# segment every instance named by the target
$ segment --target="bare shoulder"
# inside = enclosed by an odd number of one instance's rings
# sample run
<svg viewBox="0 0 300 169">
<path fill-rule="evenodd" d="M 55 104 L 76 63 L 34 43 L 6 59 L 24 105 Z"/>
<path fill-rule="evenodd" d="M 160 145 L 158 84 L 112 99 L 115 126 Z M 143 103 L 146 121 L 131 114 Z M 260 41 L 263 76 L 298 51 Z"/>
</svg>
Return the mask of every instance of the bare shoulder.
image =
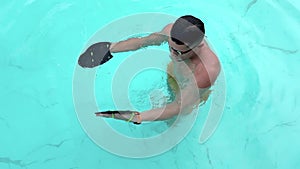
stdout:
<svg viewBox="0 0 300 169">
<path fill-rule="evenodd" d="M 215 53 L 211 48 L 205 39 L 204 42 L 203 47 L 202 45 L 200 52 L 201 50 L 200 54 L 201 53 L 200 55 L 205 56 L 206 59 L 204 59 L 208 62 L 205 64 L 212 65 L 213 67 L 220 68 L 220 63 L 218 57 Z"/>
<path fill-rule="evenodd" d="M 218 57 L 215 53 L 210 47 L 207 42 L 206 44 L 205 42 L 205 48 L 204 53 L 208 58 L 208 63 L 205 64 L 209 65 L 206 67 L 208 67 L 208 71 L 210 75 L 212 82 L 214 82 L 219 74 L 221 69 L 221 65 Z"/>
<path fill-rule="evenodd" d="M 170 36 L 171 28 L 172 30 L 173 23 L 171 23 L 167 25 L 161 30 L 160 34 L 161 33 L 167 36 Z"/>
<path fill-rule="evenodd" d="M 201 48 L 201 50 L 200 55 L 204 58 L 200 60 L 203 60 L 198 64 L 196 68 L 195 75 L 197 82 L 199 88 L 206 88 L 212 86 L 216 80 L 220 72 L 221 68 L 220 62 L 217 56 L 210 48 L 207 44 L 206 41 Z"/>
</svg>

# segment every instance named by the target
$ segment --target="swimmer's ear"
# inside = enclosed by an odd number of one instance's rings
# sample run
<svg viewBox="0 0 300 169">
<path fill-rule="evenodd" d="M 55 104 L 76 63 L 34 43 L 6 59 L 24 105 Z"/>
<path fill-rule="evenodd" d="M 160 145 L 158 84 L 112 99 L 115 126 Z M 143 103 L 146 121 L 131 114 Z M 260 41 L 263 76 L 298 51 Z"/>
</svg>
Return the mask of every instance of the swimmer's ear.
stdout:
<svg viewBox="0 0 300 169">
<path fill-rule="evenodd" d="M 100 42 L 90 46 L 83 54 L 81 54 L 78 60 L 78 63 L 81 67 L 86 68 L 93 68 L 102 64 L 103 64 L 109 60 L 113 57 L 109 49 L 111 44 L 110 42 Z"/>
</svg>

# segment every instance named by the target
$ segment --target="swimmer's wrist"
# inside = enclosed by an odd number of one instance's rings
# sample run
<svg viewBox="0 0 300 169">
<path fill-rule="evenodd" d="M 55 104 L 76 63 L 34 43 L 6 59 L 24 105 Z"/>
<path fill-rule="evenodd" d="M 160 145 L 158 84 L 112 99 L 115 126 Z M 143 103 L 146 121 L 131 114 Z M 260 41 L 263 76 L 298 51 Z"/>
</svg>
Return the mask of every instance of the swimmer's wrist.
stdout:
<svg viewBox="0 0 300 169">
<path fill-rule="evenodd" d="M 115 51 L 114 50 L 114 46 L 119 42 L 110 42 L 109 52 L 110 51 L 112 53 L 117 52 Z"/>
<path fill-rule="evenodd" d="M 134 117 L 132 121 L 134 124 L 138 125 L 142 123 L 142 118 L 140 113 L 138 112 L 132 112 L 134 113 Z"/>
</svg>

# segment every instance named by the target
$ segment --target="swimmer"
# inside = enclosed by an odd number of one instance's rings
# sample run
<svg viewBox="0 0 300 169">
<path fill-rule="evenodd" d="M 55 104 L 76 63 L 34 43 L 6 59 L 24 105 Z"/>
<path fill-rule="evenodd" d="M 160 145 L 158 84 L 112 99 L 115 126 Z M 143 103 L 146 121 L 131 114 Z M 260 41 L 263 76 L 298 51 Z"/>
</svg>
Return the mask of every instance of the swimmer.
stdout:
<svg viewBox="0 0 300 169">
<path fill-rule="evenodd" d="M 79 65 L 85 68 L 92 68 L 97 66 L 103 64 L 113 57 L 111 53 L 130 51 L 138 50 L 138 49 L 153 45 L 160 45 L 164 43 L 168 43 L 170 53 L 170 57 L 172 61 L 168 66 L 168 84 L 175 94 L 175 98 L 171 103 L 167 103 L 164 107 L 148 110 L 143 112 L 131 111 L 115 111 L 95 112 L 96 116 L 111 118 L 132 122 L 135 124 L 140 124 L 144 121 L 152 121 L 169 119 L 181 113 L 191 113 L 194 107 L 206 101 L 211 91 L 210 88 L 214 83 L 218 76 L 221 68 L 219 60 L 215 53 L 210 48 L 205 38 L 205 30 L 204 23 L 199 19 L 191 15 L 186 15 L 179 18 L 173 23 L 166 25 L 160 32 L 156 32 L 144 37 L 138 38 L 132 38 L 122 41 L 113 43 L 109 42 L 100 42 L 93 45 L 86 50 L 80 57 L 78 61 Z M 196 82 L 197 91 L 196 93 L 193 86 Z M 192 77 L 188 75 L 192 73 Z M 187 71 L 186 67 L 190 68 Z"/>
</svg>

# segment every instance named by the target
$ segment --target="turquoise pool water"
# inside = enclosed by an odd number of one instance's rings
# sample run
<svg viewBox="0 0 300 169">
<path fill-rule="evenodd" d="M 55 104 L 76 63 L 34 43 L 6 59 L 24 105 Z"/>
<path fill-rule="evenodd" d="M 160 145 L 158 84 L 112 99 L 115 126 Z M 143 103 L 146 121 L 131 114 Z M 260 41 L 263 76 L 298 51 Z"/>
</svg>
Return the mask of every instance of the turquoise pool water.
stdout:
<svg viewBox="0 0 300 169">
<path fill-rule="evenodd" d="M 136 168 L 178 168 L 251 169 L 255 168 L 274 169 L 293 169 L 300 168 L 300 147 L 299 96 L 300 92 L 298 76 L 300 60 L 299 56 L 300 4 L 295 0 L 282 1 L 278 0 L 256 1 L 190 1 L 143 1 L 139 0 L 106 2 L 96 1 L 48 1 L 27 0 L 29 1 L 3 1 L 0 6 L 0 25 L 1 51 L 0 64 L 2 68 L 0 89 L 1 95 L 0 122 L 0 169 L 19 168 L 37 169 L 60 168 L 91 168 L 110 168 L 114 169 L 127 167 Z M 202 19 L 206 24 L 207 35 L 222 64 L 226 82 L 226 99 L 222 119 L 212 136 L 205 143 L 199 144 L 199 135 L 207 117 L 210 102 L 202 107 L 196 121 L 188 135 L 177 145 L 164 153 L 153 157 L 136 159 L 118 156 L 101 148 L 90 139 L 81 126 L 74 108 L 72 85 L 74 72 L 79 55 L 94 34 L 109 23 L 125 16 L 147 12 L 156 12 L 177 16 L 192 14 Z M 136 127 L 108 120 L 115 129 L 126 134 L 149 136 L 167 129 L 166 123 L 144 124 L 145 132 L 141 133 L 143 126 Z M 109 79 L 109 74 L 114 71 L 113 66 L 106 65 L 97 71 L 95 90 L 98 103 L 105 108 L 110 108 L 111 102 L 102 97 L 101 93 L 106 91 L 102 84 L 102 73 Z M 140 74 L 131 86 L 133 93 L 145 95 L 159 80 L 156 76 L 149 80 Z M 134 94 L 130 95 L 136 108 L 148 108 L 149 99 Z M 160 71 L 153 73 L 162 75 L 161 83 L 154 87 L 163 88 L 164 77 Z M 119 58 L 114 60 L 109 64 L 117 63 L 126 57 L 122 53 Z M 147 82 L 142 88 L 138 81 Z M 168 58 L 161 62 L 167 65 Z"/>
</svg>

